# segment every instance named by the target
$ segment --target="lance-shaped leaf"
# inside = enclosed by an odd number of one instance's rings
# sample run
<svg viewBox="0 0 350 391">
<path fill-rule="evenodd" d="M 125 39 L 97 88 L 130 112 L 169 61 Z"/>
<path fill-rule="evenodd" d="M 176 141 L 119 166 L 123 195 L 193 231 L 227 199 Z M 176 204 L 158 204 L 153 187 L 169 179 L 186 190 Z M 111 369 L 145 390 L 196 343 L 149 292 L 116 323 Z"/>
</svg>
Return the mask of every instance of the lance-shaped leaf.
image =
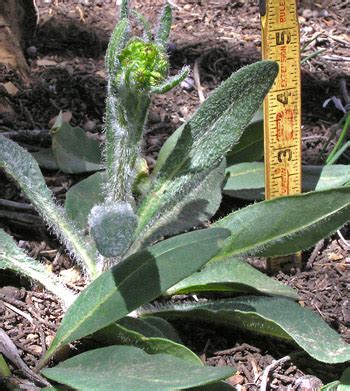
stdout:
<svg viewBox="0 0 350 391">
<path fill-rule="evenodd" d="M 168 3 L 164 6 L 162 14 L 159 21 L 157 30 L 155 36 L 155 41 L 160 45 L 166 50 L 169 37 L 171 29 L 172 17 L 172 10 L 169 4 Z"/>
<path fill-rule="evenodd" d="M 310 310 L 302 307 L 293 301 L 281 298 L 247 296 L 233 299 L 226 299 L 213 301 L 206 303 L 190 303 L 175 305 L 166 305 L 156 310 L 151 311 L 152 315 L 160 316 L 166 319 L 190 319 L 228 326 L 232 328 L 239 328 L 286 341 L 293 341 L 314 358 L 319 361 L 332 364 L 345 362 L 350 360 L 350 346 L 331 328 L 316 314 Z"/>
<path fill-rule="evenodd" d="M 76 127 L 72 127 L 68 122 L 62 122 L 59 126 L 54 128 L 51 132 L 52 138 L 52 151 L 60 170 L 66 173 L 73 174 L 102 170 L 101 159 L 101 149 L 98 141 L 88 138 L 83 129 Z"/>
<path fill-rule="evenodd" d="M 156 327 L 152 327 L 147 323 L 147 319 L 141 319 L 126 317 L 119 321 L 101 330 L 94 334 L 94 338 L 96 338 L 106 345 L 125 345 L 134 346 L 142 349 L 149 354 L 161 354 L 159 353 L 169 354 L 195 364 L 202 363 L 199 357 L 181 343 L 170 340 L 158 329 Z"/>
<path fill-rule="evenodd" d="M 256 254 L 264 257 L 291 254 L 310 247 L 323 238 L 328 236 L 345 224 L 349 220 L 350 212 L 350 186 L 337 189 L 306 193 L 301 195 L 283 197 L 254 204 L 232 213 L 216 222 L 213 226 L 226 228 L 230 230 L 231 234 L 219 256 L 223 257 L 231 255 L 244 254 Z"/>
<path fill-rule="evenodd" d="M 148 196 L 143 200 L 138 211 L 139 219 L 139 225 L 135 237 L 146 237 L 151 235 L 159 228 L 158 223 L 159 219 L 178 204 L 189 191 L 198 185 L 198 181 L 202 175 L 220 162 L 225 155 L 239 139 L 243 131 L 260 105 L 265 95 L 269 89 L 278 71 L 277 65 L 270 61 L 266 61 L 253 64 L 243 68 L 235 73 L 218 88 L 202 105 L 192 118 L 180 128 L 175 148 L 170 152 L 153 183 Z M 189 220 L 188 228 L 192 227 L 192 221 Z M 160 230 L 157 235 L 162 235 Z"/>
<path fill-rule="evenodd" d="M 214 260 L 206 264 L 201 270 L 175 285 L 166 292 L 169 294 L 187 294 L 193 292 L 230 292 L 238 294 L 245 294 L 258 293 L 273 296 L 280 296 L 294 300 L 298 300 L 298 293 L 291 288 L 267 276 L 254 268 L 245 261 L 241 259 L 230 257 Z"/>
<path fill-rule="evenodd" d="M 56 335 L 55 339 L 49 349 L 44 359 L 44 362 L 60 347 L 77 339 L 93 333 L 100 329 L 109 325 L 125 316 L 140 306 L 157 297 L 168 288 L 197 270 L 218 252 L 223 240 L 228 237 L 228 230 L 207 229 L 184 234 L 164 241 L 149 248 L 145 251 L 136 253 L 102 274 L 82 292 L 67 312 Z"/>
<path fill-rule="evenodd" d="M 18 247 L 12 237 L 4 232 L 4 230 L 0 229 L 0 269 L 9 269 L 32 280 L 39 282 L 42 285 L 49 291 L 55 294 L 64 304 L 67 309 L 75 299 L 74 293 L 67 288 L 51 273 L 46 269 L 44 265 L 29 256 L 22 250 Z"/>
<path fill-rule="evenodd" d="M 243 133 L 239 141 L 226 155 L 227 163 L 229 165 L 245 162 L 258 161 L 262 159 L 264 154 L 264 138 L 263 112 L 262 108 L 260 108 L 255 114 L 250 123 L 246 128 Z"/>
<path fill-rule="evenodd" d="M 72 186 L 66 193 L 65 207 L 68 217 L 74 221 L 78 229 L 83 230 L 87 227 L 88 217 L 93 207 L 98 204 L 102 204 L 104 202 L 104 198 L 102 190 L 104 182 L 106 178 L 104 172 L 98 172 Z"/>
<path fill-rule="evenodd" d="M 187 183 L 188 186 L 182 189 L 182 197 L 176 205 L 171 202 L 164 205 L 163 212 L 158 218 L 157 223 L 149 231 L 145 243 L 150 243 L 162 236 L 169 235 L 186 230 L 190 227 L 196 227 L 209 220 L 215 213 L 220 205 L 222 197 L 222 183 L 224 179 L 225 171 L 225 161 L 222 161 L 218 166 L 209 172 L 199 173 L 196 175 L 192 175 L 192 181 Z M 136 241 L 133 250 L 137 249 L 141 242 Z"/>
<path fill-rule="evenodd" d="M 67 360 L 55 367 L 45 369 L 41 372 L 50 379 L 79 390 L 116 390 L 141 391 L 145 390 L 160 391 L 170 391 L 192 387 L 214 382 L 229 377 L 236 371 L 232 368 L 228 367 L 217 368 L 204 366 L 199 363 L 195 364 L 170 355 L 164 354 L 149 355 L 142 350 L 132 346 L 112 346 L 86 352 Z"/>
<path fill-rule="evenodd" d="M 223 191 L 227 195 L 238 198 L 250 200 L 259 200 L 264 198 L 264 163 L 256 162 L 250 163 L 243 163 L 230 166 L 226 170 L 227 179 Z M 308 192 L 314 190 L 326 190 L 343 186 L 350 181 L 350 167 L 346 165 L 312 166 L 306 165 L 302 167 L 302 188 L 303 192 Z"/>
<path fill-rule="evenodd" d="M 12 141 L 0 136 L 0 168 L 3 168 L 6 173 L 14 179 L 44 219 L 80 263 L 82 267 L 86 268 L 91 277 L 96 276 L 96 269 L 95 260 L 87 245 L 77 232 L 74 226 L 68 219 L 65 214 L 63 209 L 56 205 L 53 199 L 53 195 L 46 185 L 44 178 L 35 159 L 25 150 Z"/>
</svg>

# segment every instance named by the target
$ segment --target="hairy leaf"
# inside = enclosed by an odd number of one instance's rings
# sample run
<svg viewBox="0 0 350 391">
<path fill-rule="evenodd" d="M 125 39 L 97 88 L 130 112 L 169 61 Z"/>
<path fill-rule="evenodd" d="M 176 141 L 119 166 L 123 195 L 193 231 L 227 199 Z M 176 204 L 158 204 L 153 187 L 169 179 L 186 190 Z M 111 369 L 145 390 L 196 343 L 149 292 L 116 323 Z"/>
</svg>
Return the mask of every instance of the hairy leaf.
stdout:
<svg viewBox="0 0 350 391">
<path fill-rule="evenodd" d="M 142 349 L 149 354 L 161 354 L 159 353 L 169 354 L 194 364 L 202 363 L 199 357 L 192 352 L 192 351 L 180 343 L 167 339 L 160 330 L 155 327 L 150 327 L 146 320 L 134 318 L 126 317 L 119 321 L 97 332 L 94 336 L 105 344 L 112 345 L 125 345 L 134 346 Z"/>
<path fill-rule="evenodd" d="M 60 170 L 65 173 L 74 174 L 100 170 L 102 168 L 101 161 L 101 149 L 98 141 L 88 138 L 84 130 L 77 127 L 72 127 L 68 122 L 62 122 L 60 126 L 56 127 L 51 131 L 52 139 L 52 151 Z"/>
<path fill-rule="evenodd" d="M 160 45 L 166 50 L 169 37 L 171 29 L 172 17 L 172 10 L 169 4 L 167 2 L 164 7 L 155 36 L 155 41 Z"/>
<path fill-rule="evenodd" d="M 50 148 L 46 148 L 41 150 L 37 152 L 32 153 L 32 155 L 38 163 L 40 167 L 49 170 L 58 170 L 59 168 L 58 164 L 54 155 L 51 146 Z"/>
<path fill-rule="evenodd" d="M 170 355 L 164 354 L 149 355 L 142 350 L 131 346 L 112 346 L 86 352 L 67 360 L 55 367 L 42 370 L 43 374 L 50 379 L 69 386 L 75 389 L 96 391 L 100 390 L 140 391 L 144 390 L 163 391 L 193 387 L 227 378 L 235 372 L 233 368 L 227 367 L 223 368 L 207 367 L 200 364 L 195 364 Z"/>
<path fill-rule="evenodd" d="M 233 197 L 250 200 L 259 200 L 264 198 L 264 188 L 265 184 L 264 175 L 264 163 L 256 162 L 244 163 L 232 165 L 226 169 L 227 180 L 224 187 L 223 192 L 228 195 Z M 350 167 L 347 165 L 331 165 L 327 166 L 302 166 L 302 188 L 303 192 L 308 192 L 314 190 L 326 190 L 343 186 L 350 181 Z"/>
<path fill-rule="evenodd" d="M 250 123 L 245 129 L 238 143 L 227 153 L 226 157 L 227 161 L 227 165 L 231 165 L 244 162 L 258 161 L 262 159 L 264 154 L 264 135 L 263 112 L 261 107 L 255 114 Z"/>
<path fill-rule="evenodd" d="M 38 282 L 42 285 L 49 291 L 55 294 L 64 304 L 67 309 L 75 299 L 74 293 L 64 286 L 55 275 L 49 272 L 44 265 L 29 256 L 22 250 L 18 247 L 10 235 L 6 234 L 4 230 L 0 229 L 0 269 L 9 269 L 21 275 Z"/>
<path fill-rule="evenodd" d="M 96 268 L 94 256 L 84 240 L 77 232 L 74 226 L 66 216 L 64 210 L 55 204 L 52 193 L 47 186 L 37 163 L 33 157 L 25 150 L 12 141 L 0 136 L 0 168 L 3 168 L 6 173 L 14 179 L 44 219 L 80 263 L 92 277 L 96 275 Z"/>
<path fill-rule="evenodd" d="M 215 260 L 206 264 L 201 270 L 175 285 L 166 292 L 169 294 L 187 294 L 193 292 L 230 292 L 242 294 L 257 293 L 273 296 L 280 296 L 294 300 L 298 300 L 298 294 L 291 288 L 269 277 L 252 267 L 245 261 L 241 259 L 230 257 Z"/>
<path fill-rule="evenodd" d="M 219 256 L 223 257 L 240 254 L 256 254 L 262 256 L 288 255 L 310 247 L 323 238 L 328 236 L 345 224 L 349 220 L 350 206 L 350 186 L 337 189 L 306 193 L 301 195 L 283 197 L 254 204 L 232 213 L 212 225 L 216 227 L 222 227 L 230 230 L 231 234 Z"/>
<path fill-rule="evenodd" d="M 153 183 L 148 196 L 144 199 L 139 209 L 139 225 L 135 237 L 143 237 L 151 235 L 149 229 L 155 230 L 160 217 L 176 206 L 193 188 L 198 186 L 198 180 L 221 161 L 223 157 L 239 139 L 243 131 L 260 105 L 265 95 L 269 89 L 278 71 L 277 65 L 273 62 L 266 61 L 253 64 L 243 68 L 234 74 L 219 87 L 202 105 L 189 122 L 183 125 L 178 132 L 178 139 L 175 147 L 167 157 Z M 193 223 L 190 219 L 188 223 L 188 228 L 192 227 Z"/>
<path fill-rule="evenodd" d="M 63 320 L 54 340 L 45 357 L 45 361 L 61 346 L 80 338 L 93 333 L 100 329 L 109 325 L 125 316 L 140 306 L 154 299 L 171 286 L 196 271 L 205 263 L 218 252 L 223 240 L 228 236 L 227 230 L 207 229 L 184 234 L 164 241 L 129 257 L 101 275 L 82 292 L 67 312 Z"/>
<path fill-rule="evenodd" d="M 105 179 L 105 176 L 103 172 L 98 172 L 72 186 L 66 193 L 65 207 L 68 217 L 74 221 L 78 229 L 82 230 L 87 227 L 88 219 L 90 212 L 94 205 L 104 203 L 104 198 L 102 190 Z"/>
<path fill-rule="evenodd" d="M 286 341 L 293 341 L 314 358 L 319 361 L 332 364 L 345 362 L 350 360 L 350 346 L 315 313 L 290 300 L 273 297 L 260 297 L 249 296 L 232 299 L 226 299 L 213 301 L 206 303 L 191 303 L 175 305 L 166 305 L 150 312 L 153 316 L 157 315 L 168 319 L 190 319 L 202 322 L 209 322 L 235 328 L 240 328 Z"/>
<path fill-rule="evenodd" d="M 192 180 L 186 190 L 184 187 L 182 197 L 176 205 L 171 202 L 164 205 L 162 215 L 159 216 L 155 225 L 148 231 L 148 235 L 145 241 L 146 244 L 158 239 L 162 236 L 171 235 L 185 230 L 190 227 L 198 227 L 204 222 L 208 221 L 215 213 L 220 205 L 222 197 L 222 183 L 224 179 L 225 169 L 225 160 L 215 168 L 209 172 L 201 173 L 192 176 Z M 135 244 L 136 248 L 140 244 L 136 240 Z"/>
</svg>

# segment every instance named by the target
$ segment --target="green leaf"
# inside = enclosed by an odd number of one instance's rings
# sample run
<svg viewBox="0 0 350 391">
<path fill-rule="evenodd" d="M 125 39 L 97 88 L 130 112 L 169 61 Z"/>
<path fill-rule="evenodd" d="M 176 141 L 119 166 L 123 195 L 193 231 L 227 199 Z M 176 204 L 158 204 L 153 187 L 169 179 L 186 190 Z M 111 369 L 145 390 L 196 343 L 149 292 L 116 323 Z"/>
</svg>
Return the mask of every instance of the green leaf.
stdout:
<svg viewBox="0 0 350 391">
<path fill-rule="evenodd" d="M 215 213 L 220 205 L 222 197 L 222 184 L 225 173 L 225 160 L 215 168 L 209 172 L 201 173 L 192 176 L 192 181 L 187 189 L 183 189 L 183 193 L 181 198 L 176 205 L 171 202 L 164 205 L 162 215 L 159 216 L 157 221 L 147 233 L 147 238 L 144 239 L 145 243 L 151 243 L 161 237 L 175 234 L 184 231 L 190 227 L 197 227 L 211 218 Z M 135 241 L 135 246 L 139 245 L 139 241 Z"/>
<path fill-rule="evenodd" d="M 258 161 L 262 159 L 264 155 L 264 135 L 263 112 L 262 108 L 260 108 L 255 114 L 249 125 L 245 129 L 239 141 L 231 150 L 226 156 L 228 166 L 229 165 L 245 162 Z"/>
<path fill-rule="evenodd" d="M 323 386 L 320 390 L 321 391 L 338 391 L 338 389 L 339 381 L 334 381 L 332 382 L 327 384 Z"/>
<path fill-rule="evenodd" d="M 56 336 L 45 357 L 45 361 L 60 347 L 77 339 L 81 338 L 109 325 L 127 315 L 132 311 L 157 297 L 171 286 L 196 271 L 213 256 L 217 253 L 223 241 L 228 235 L 227 230 L 206 229 L 177 236 L 150 247 L 144 251 L 132 255 L 101 275 L 82 292 L 67 312 L 57 332 Z"/>
<path fill-rule="evenodd" d="M 120 65 L 118 58 L 127 41 L 129 33 L 129 24 L 127 19 L 128 11 L 128 2 L 124 1 L 121 7 L 121 14 L 119 23 L 116 26 L 111 36 L 108 46 L 106 56 L 106 64 L 107 70 L 110 75 L 115 75 L 118 70 Z"/>
<path fill-rule="evenodd" d="M 52 150 L 60 170 L 66 173 L 74 174 L 100 170 L 102 168 L 101 161 L 102 161 L 99 141 L 88 138 L 84 130 L 77 127 L 72 127 L 68 122 L 63 122 L 60 126 L 55 128 L 51 131 L 52 139 Z"/>
<path fill-rule="evenodd" d="M 264 198 L 264 188 L 265 184 L 264 173 L 264 163 L 256 162 L 231 165 L 225 170 L 228 177 L 223 190 L 224 194 L 238 198 L 250 200 L 259 200 Z M 346 165 L 331 165 L 327 166 L 302 166 L 302 184 L 303 192 L 308 192 L 314 190 L 326 190 L 343 186 L 350 181 L 350 166 Z"/>
<path fill-rule="evenodd" d="M 142 202 L 139 209 L 139 226 L 135 237 L 142 237 L 151 235 L 149 231 L 167 211 L 175 208 L 184 195 L 192 191 L 194 185 L 196 188 L 203 175 L 217 165 L 223 157 L 238 141 L 243 131 L 260 105 L 265 95 L 269 89 L 278 71 L 276 63 L 269 61 L 255 63 L 243 68 L 234 74 L 217 88 L 213 94 L 206 100 L 192 118 L 179 129 L 177 144 L 167 157 L 152 185 L 149 194 Z M 193 227 L 193 221 L 188 221 L 188 228 Z"/>
<path fill-rule="evenodd" d="M 148 319 L 142 319 L 143 323 L 144 322 L 151 327 L 156 329 L 166 338 L 178 343 L 183 343 L 176 330 L 170 323 L 165 320 L 158 317 L 154 317 L 150 316 L 146 318 Z M 161 322 L 158 321 L 161 320 Z"/>
<path fill-rule="evenodd" d="M 149 354 L 161 354 L 159 353 L 169 354 L 195 364 L 202 363 L 199 357 L 182 344 L 175 342 L 166 338 L 161 331 L 154 327 L 150 327 L 146 320 L 128 317 L 125 317 L 119 321 L 95 333 L 93 336 L 105 344 L 112 345 L 125 345 L 134 346 L 142 349 Z"/>
<path fill-rule="evenodd" d="M 98 172 L 79 182 L 70 188 L 66 194 L 65 207 L 68 217 L 74 221 L 78 229 L 82 230 L 87 227 L 88 219 L 90 212 L 94 205 L 104 203 L 104 197 L 102 192 L 102 188 L 105 180 L 105 174 L 102 172 Z"/>
<path fill-rule="evenodd" d="M 348 391 L 350 387 L 350 368 L 348 368 L 344 370 L 340 379 L 340 383 L 337 391 Z"/>
<path fill-rule="evenodd" d="M 40 167 L 49 170 L 58 170 L 59 168 L 58 164 L 54 155 L 51 146 L 50 148 L 46 148 L 41 150 L 37 152 L 32 153 L 32 155 L 38 163 Z"/>
<path fill-rule="evenodd" d="M 104 257 L 113 257 L 122 256 L 127 250 L 132 241 L 132 237 L 137 225 L 137 218 L 130 204 L 126 202 L 120 202 L 116 203 L 108 202 L 101 205 L 95 205 L 91 211 L 89 218 L 89 225 L 91 234 L 95 241 L 98 250 Z"/>
<path fill-rule="evenodd" d="M 249 265 L 245 260 L 229 257 L 208 262 L 200 271 L 183 280 L 168 290 L 167 294 L 185 294 L 193 292 L 230 292 L 242 294 L 255 293 L 260 293 L 265 295 L 280 296 L 294 300 L 298 300 L 298 293 L 291 288 L 267 276 Z"/>
<path fill-rule="evenodd" d="M 166 50 L 169 37 L 171 29 L 172 17 L 172 10 L 169 4 L 167 2 L 164 7 L 155 36 L 155 42 L 161 46 Z"/>
<path fill-rule="evenodd" d="M 230 230 L 231 234 L 219 256 L 223 257 L 241 254 L 254 254 L 265 257 L 291 254 L 309 248 L 323 238 L 328 236 L 344 225 L 349 220 L 350 206 L 350 187 L 308 193 L 294 196 L 283 197 L 254 204 L 232 213 L 212 225 L 216 227 L 222 227 Z"/>
<path fill-rule="evenodd" d="M 55 204 L 52 193 L 47 187 L 43 176 L 37 163 L 33 157 L 25 150 L 12 141 L 0 136 L 0 167 L 10 176 L 16 181 L 18 185 L 35 207 L 39 213 L 78 261 L 82 267 L 86 268 L 91 277 L 96 276 L 96 264 L 93 252 L 76 230 L 74 226 L 66 216 L 63 209 Z"/>
<path fill-rule="evenodd" d="M 194 364 L 166 354 L 149 355 L 140 349 L 128 346 L 112 346 L 86 352 L 67 360 L 55 367 L 42 370 L 43 374 L 50 379 L 67 385 L 75 389 L 96 391 L 100 390 L 137 391 L 147 390 L 162 391 L 187 388 L 213 382 L 229 377 L 234 373 L 234 369 L 229 367 L 221 368 L 208 367 L 198 364 Z"/>
<path fill-rule="evenodd" d="M 55 294 L 64 304 L 67 309 L 75 299 L 74 293 L 64 286 L 55 275 L 49 272 L 44 265 L 29 256 L 17 246 L 15 242 L 10 235 L 6 234 L 4 230 L 0 229 L 0 269 L 9 269 L 21 275 L 38 282 L 42 285 L 49 291 Z"/>
<path fill-rule="evenodd" d="M 175 305 L 166 305 L 155 311 L 151 311 L 151 315 L 161 316 L 167 319 L 190 319 L 202 322 L 208 322 L 241 329 L 287 341 L 293 341 L 314 358 L 319 361 L 331 364 L 342 363 L 350 360 L 350 346 L 315 313 L 288 299 L 272 297 L 260 297 L 248 296 L 231 299 L 226 299 L 213 301 L 206 303 L 191 303 Z"/>
</svg>

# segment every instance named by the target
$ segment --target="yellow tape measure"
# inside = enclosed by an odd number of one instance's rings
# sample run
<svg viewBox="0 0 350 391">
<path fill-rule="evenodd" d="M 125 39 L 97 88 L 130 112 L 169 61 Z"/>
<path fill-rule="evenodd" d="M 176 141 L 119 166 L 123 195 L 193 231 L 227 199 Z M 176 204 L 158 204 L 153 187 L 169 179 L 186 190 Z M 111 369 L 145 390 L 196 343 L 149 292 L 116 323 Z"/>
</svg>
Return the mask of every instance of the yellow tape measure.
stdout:
<svg viewBox="0 0 350 391">
<path fill-rule="evenodd" d="M 265 164 L 265 198 L 270 199 L 286 195 L 297 194 L 301 192 L 301 93 L 300 70 L 300 38 L 296 0 L 265 0 L 260 2 L 260 8 L 262 32 L 262 49 L 263 59 L 276 61 L 279 66 L 279 73 L 264 102 L 264 142 Z M 275 263 L 281 264 L 276 258 Z M 269 268 L 275 268 L 271 264 Z"/>
</svg>

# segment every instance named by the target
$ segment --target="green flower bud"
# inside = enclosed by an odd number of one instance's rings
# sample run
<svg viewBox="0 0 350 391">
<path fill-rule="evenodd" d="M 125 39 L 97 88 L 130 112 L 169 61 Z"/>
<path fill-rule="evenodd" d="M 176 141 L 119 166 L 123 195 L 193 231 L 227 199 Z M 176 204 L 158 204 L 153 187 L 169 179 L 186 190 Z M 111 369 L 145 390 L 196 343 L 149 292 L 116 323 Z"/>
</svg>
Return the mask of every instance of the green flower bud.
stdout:
<svg viewBox="0 0 350 391">
<path fill-rule="evenodd" d="M 138 38 L 129 41 L 128 43 L 119 56 L 120 65 L 125 78 L 125 82 L 128 87 L 143 90 L 148 90 L 164 81 L 168 72 L 169 64 L 167 56 L 163 49 L 155 43 L 149 42 L 145 42 Z"/>
</svg>

